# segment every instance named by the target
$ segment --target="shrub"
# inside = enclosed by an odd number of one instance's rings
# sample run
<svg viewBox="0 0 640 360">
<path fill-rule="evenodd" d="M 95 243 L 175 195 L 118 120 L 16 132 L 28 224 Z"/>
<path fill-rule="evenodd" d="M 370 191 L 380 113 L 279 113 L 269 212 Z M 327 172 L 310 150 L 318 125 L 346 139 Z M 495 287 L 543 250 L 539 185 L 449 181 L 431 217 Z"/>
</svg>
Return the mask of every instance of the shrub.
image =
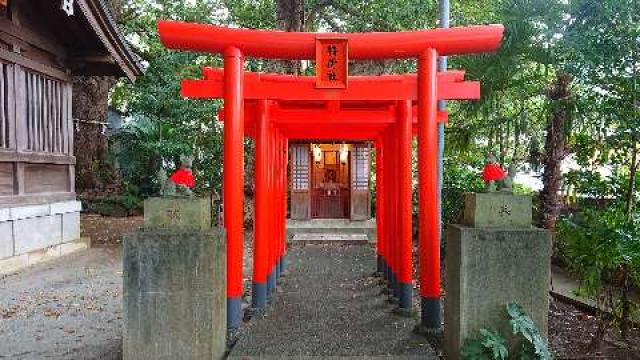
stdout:
<svg viewBox="0 0 640 360">
<path fill-rule="evenodd" d="M 561 255 L 567 258 L 570 268 L 582 278 L 580 293 L 595 300 L 599 309 L 612 309 L 611 314 L 599 313 L 600 329 L 594 340 L 599 341 L 603 338 L 608 322 L 618 326 L 625 338 L 629 329 L 631 313 L 639 306 L 630 302 L 629 295 L 634 283 L 638 284 L 640 279 L 640 216 L 637 212 L 630 217 L 626 216 L 622 206 L 614 205 L 602 210 L 586 209 L 582 214 L 566 216 L 559 224 L 559 234 L 561 240 L 558 245 Z"/>
<path fill-rule="evenodd" d="M 480 175 L 480 170 L 483 165 L 477 164 L 477 169 L 463 162 L 453 159 L 445 158 L 444 169 L 442 195 L 442 221 L 444 225 L 460 222 L 464 208 L 464 193 L 482 191 L 484 184 Z"/>
</svg>

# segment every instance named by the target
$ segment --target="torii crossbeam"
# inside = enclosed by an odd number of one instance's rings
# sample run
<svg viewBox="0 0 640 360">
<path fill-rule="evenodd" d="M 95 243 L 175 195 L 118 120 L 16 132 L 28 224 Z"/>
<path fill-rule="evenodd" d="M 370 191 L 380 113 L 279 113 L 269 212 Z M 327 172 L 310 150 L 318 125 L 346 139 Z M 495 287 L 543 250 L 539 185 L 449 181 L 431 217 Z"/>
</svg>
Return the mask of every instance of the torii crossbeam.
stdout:
<svg viewBox="0 0 640 360">
<path fill-rule="evenodd" d="M 437 55 L 466 54 L 495 51 L 500 43 L 504 29 L 499 25 L 388 33 L 358 33 L 324 34 L 234 29 L 209 25 L 162 21 L 158 25 L 162 42 L 169 48 L 223 54 L 224 69 L 205 68 L 203 80 L 183 80 L 181 93 L 188 98 L 224 98 L 224 106 L 219 118 L 224 121 L 224 223 L 227 233 L 228 259 L 228 327 L 239 327 L 241 317 L 243 232 L 243 139 L 246 134 L 256 139 L 254 264 L 252 306 L 259 309 L 266 307 L 266 300 L 284 266 L 288 144 L 290 139 L 335 139 L 376 141 L 376 206 L 378 271 L 383 273 L 399 303 L 399 310 L 410 311 L 412 306 L 412 197 L 411 144 L 414 133 L 418 136 L 420 293 L 422 300 L 421 328 L 433 331 L 441 328 L 440 305 L 440 229 L 438 209 L 437 156 L 437 123 L 447 120 L 447 113 L 437 111 L 437 100 L 467 100 L 480 98 L 479 82 L 464 81 L 464 71 L 436 72 Z M 347 72 L 347 50 L 349 59 L 418 58 L 418 73 L 409 75 L 348 77 Z M 278 59 L 316 59 L 317 77 L 308 77 L 244 72 L 244 56 Z M 333 56 L 327 65 L 321 62 L 322 56 Z M 342 62 L 343 68 L 334 66 Z"/>
</svg>

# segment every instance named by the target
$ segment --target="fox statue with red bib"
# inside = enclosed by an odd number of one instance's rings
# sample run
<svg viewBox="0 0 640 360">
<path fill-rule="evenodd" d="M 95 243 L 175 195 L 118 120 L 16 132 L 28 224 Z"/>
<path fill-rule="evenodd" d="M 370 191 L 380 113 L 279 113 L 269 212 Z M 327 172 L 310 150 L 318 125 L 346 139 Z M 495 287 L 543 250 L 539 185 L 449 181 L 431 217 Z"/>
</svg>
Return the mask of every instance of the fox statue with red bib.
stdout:
<svg viewBox="0 0 640 360">
<path fill-rule="evenodd" d="M 484 192 L 494 192 L 498 191 L 505 192 L 513 192 L 513 181 L 516 171 L 515 163 L 512 163 L 509 167 L 508 173 L 504 171 L 500 164 L 498 162 L 496 156 L 490 152 L 487 155 L 487 160 L 482 172 L 482 177 L 485 184 Z"/>
<path fill-rule="evenodd" d="M 159 170 L 158 177 L 161 187 L 160 192 L 161 196 L 177 196 L 190 197 L 194 195 L 192 190 L 195 185 L 195 179 L 191 170 L 193 158 L 188 156 L 180 156 L 180 166 L 168 179 L 164 169 Z"/>
</svg>

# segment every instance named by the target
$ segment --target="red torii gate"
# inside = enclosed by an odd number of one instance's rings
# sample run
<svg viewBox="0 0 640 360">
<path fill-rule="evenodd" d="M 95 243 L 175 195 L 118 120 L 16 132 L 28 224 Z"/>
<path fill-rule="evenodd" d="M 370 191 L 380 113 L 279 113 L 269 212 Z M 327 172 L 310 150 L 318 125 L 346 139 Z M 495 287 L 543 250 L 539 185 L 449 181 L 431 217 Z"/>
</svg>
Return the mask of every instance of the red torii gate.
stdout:
<svg viewBox="0 0 640 360">
<path fill-rule="evenodd" d="M 440 229 L 438 209 L 437 156 L 437 123 L 447 119 L 446 112 L 437 112 L 437 100 L 478 99 L 480 94 L 479 83 L 464 81 L 463 71 L 437 72 L 437 56 L 495 51 L 502 40 L 503 26 L 496 25 L 391 33 L 333 34 L 348 43 L 349 59 L 418 58 L 418 75 L 358 76 L 348 78 L 348 87 L 327 89 L 319 88 L 314 77 L 245 73 L 243 69 L 244 56 L 280 59 L 314 59 L 317 41 L 326 38 L 328 34 L 249 30 L 161 20 L 158 25 L 162 43 L 169 48 L 224 54 L 224 69 L 204 68 L 204 80 L 183 80 L 182 95 L 194 98 L 224 98 L 224 109 L 220 114 L 225 123 L 223 168 L 225 219 L 228 252 L 227 269 L 228 327 L 237 329 L 241 318 L 243 231 L 243 138 L 246 134 L 256 139 L 254 264 L 252 307 L 259 309 L 265 308 L 267 296 L 275 287 L 276 280 L 284 268 L 288 139 L 315 139 L 374 140 L 376 148 L 376 201 L 378 271 L 383 273 L 402 311 L 410 311 L 412 306 L 412 197 L 411 144 L 413 133 L 418 135 L 420 293 L 422 300 L 421 327 L 428 330 L 440 330 Z"/>
</svg>

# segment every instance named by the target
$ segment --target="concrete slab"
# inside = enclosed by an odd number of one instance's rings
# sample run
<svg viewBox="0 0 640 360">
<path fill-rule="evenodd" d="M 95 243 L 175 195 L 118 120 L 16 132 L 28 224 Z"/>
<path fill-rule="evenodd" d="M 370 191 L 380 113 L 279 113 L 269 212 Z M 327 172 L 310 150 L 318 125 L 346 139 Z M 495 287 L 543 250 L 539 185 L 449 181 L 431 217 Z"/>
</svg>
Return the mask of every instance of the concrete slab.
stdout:
<svg viewBox="0 0 640 360">
<path fill-rule="evenodd" d="M 13 231 L 13 222 L 0 222 L 0 259 L 12 256 L 14 254 Z"/>
<path fill-rule="evenodd" d="M 52 216 L 46 216 L 23 219 L 14 222 L 15 248 L 15 254 L 18 255 L 59 244 L 62 240 L 62 215 L 56 215 Z"/>
<path fill-rule="evenodd" d="M 71 212 L 62 214 L 62 243 L 79 240 L 80 236 L 80 212 Z"/>
<path fill-rule="evenodd" d="M 67 255 L 82 250 L 87 249 L 88 245 L 86 241 L 77 241 L 67 243 L 54 245 L 49 247 L 35 250 L 19 255 L 2 259 L 0 259 L 0 274 L 6 274 L 15 272 L 36 264 L 56 259 L 63 255 Z"/>
<path fill-rule="evenodd" d="M 10 208 L 0 208 L 0 222 L 2 222 L 7 221 L 11 219 L 11 212 Z"/>
<path fill-rule="evenodd" d="M 59 202 L 50 204 L 51 214 L 58 214 L 78 212 L 82 211 L 82 206 L 80 201 L 67 201 L 65 202 Z"/>
<path fill-rule="evenodd" d="M 11 220 L 17 220 L 35 217 L 39 217 L 46 216 L 50 215 L 50 204 L 45 204 L 43 205 L 38 205 L 26 206 L 11 208 Z"/>
</svg>

